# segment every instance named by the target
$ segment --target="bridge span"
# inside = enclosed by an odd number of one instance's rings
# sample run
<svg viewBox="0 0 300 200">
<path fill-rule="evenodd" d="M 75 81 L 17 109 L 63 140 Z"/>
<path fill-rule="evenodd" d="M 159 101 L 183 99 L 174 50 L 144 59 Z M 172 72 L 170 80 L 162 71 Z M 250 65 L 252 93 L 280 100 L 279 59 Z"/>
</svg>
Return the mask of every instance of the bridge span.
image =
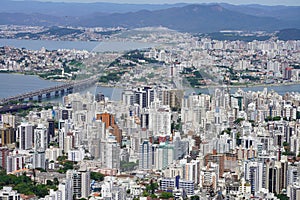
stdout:
<svg viewBox="0 0 300 200">
<path fill-rule="evenodd" d="M 21 102 L 27 99 L 32 101 L 34 97 L 37 97 L 38 101 L 41 101 L 44 95 L 45 95 L 46 98 L 50 98 L 52 93 L 57 97 L 60 95 L 69 94 L 74 92 L 79 91 L 85 88 L 87 88 L 95 84 L 98 80 L 98 76 L 94 76 L 87 79 L 71 82 L 60 85 L 59 85 L 52 87 L 38 90 L 17 95 L 1 99 L 0 98 L 0 103 L 2 104 L 6 104 L 13 101 L 19 101 Z"/>
</svg>

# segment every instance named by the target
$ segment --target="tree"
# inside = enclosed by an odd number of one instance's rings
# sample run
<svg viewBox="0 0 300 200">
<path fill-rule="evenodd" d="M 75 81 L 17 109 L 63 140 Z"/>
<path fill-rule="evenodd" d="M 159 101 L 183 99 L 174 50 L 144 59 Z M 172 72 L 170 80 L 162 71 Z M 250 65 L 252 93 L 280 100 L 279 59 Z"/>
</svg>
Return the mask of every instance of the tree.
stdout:
<svg viewBox="0 0 300 200">
<path fill-rule="evenodd" d="M 131 171 L 135 169 L 135 168 L 138 164 L 134 162 L 131 162 L 121 161 L 120 164 L 121 171 Z"/>
<path fill-rule="evenodd" d="M 143 197 L 145 197 L 149 196 L 149 194 L 145 189 L 142 194 Z"/>
<path fill-rule="evenodd" d="M 40 185 L 38 185 L 34 188 L 34 192 L 39 198 L 40 196 L 40 198 L 45 196 L 48 195 L 48 188 L 44 185 L 38 184 Z"/>
<path fill-rule="evenodd" d="M 49 180 L 47 180 L 46 183 L 46 185 L 50 186 L 54 185 L 53 181 Z"/>
<path fill-rule="evenodd" d="M 160 198 L 165 199 L 173 198 L 173 194 L 170 192 L 165 192 L 165 191 L 161 193 Z"/>
<path fill-rule="evenodd" d="M 289 200 L 289 196 L 288 198 L 287 196 L 283 194 L 280 194 L 276 195 L 277 197 L 278 198 L 281 200 Z"/>
<path fill-rule="evenodd" d="M 54 185 L 59 185 L 59 182 L 57 177 L 56 176 L 53 180 Z"/>
<path fill-rule="evenodd" d="M 300 119 L 300 111 L 297 111 L 296 115 L 296 119 Z"/>
<path fill-rule="evenodd" d="M 283 142 L 283 146 L 289 146 L 289 143 L 287 142 Z"/>
<path fill-rule="evenodd" d="M 191 196 L 191 200 L 200 200 L 200 197 L 198 196 Z"/>
<path fill-rule="evenodd" d="M 241 138 L 241 133 L 237 132 L 236 137 L 237 146 L 238 145 L 242 144 L 241 143 L 240 136 Z"/>
<path fill-rule="evenodd" d="M 60 173 L 66 173 L 66 171 L 73 169 L 74 169 L 74 163 L 71 161 L 66 161 L 59 163 L 63 165 L 63 168 L 61 168 L 57 171 Z"/>
<path fill-rule="evenodd" d="M 67 156 L 58 156 L 57 159 L 57 161 L 61 162 L 62 161 L 66 160 L 67 158 Z"/>
<path fill-rule="evenodd" d="M 22 175 L 17 177 L 17 176 L 11 174 L 7 175 L 6 175 L 5 171 L 0 171 L 0 187 L 3 186 L 9 185 L 13 187 L 13 189 L 18 191 L 18 193 L 29 195 L 34 194 L 40 198 L 44 197 L 44 196 L 48 195 L 49 189 L 57 189 L 55 185 L 54 186 L 53 181 L 49 180 L 47 181 L 47 185 L 39 184 L 35 185 L 31 178 L 27 177 L 25 173 Z"/>
<path fill-rule="evenodd" d="M 239 124 L 246 119 L 242 118 L 237 118 L 234 122 L 235 124 Z"/>
<path fill-rule="evenodd" d="M 241 133 L 237 132 L 236 137 L 237 140 L 239 140 L 241 136 Z"/>
<path fill-rule="evenodd" d="M 24 183 L 20 183 L 16 185 L 13 187 L 13 189 L 18 191 L 19 193 L 28 195 L 32 194 L 36 194 L 33 192 L 36 192 L 32 190 L 33 188 L 32 189 L 31 185 Z"/>
<path fill-rule="evenodd" d="M 146 186 L 146 191 L 149 193 L 154 194 L 155 190 L 158 189 L 158 183 L 157 182 L 153 182 L 151 179 L 150 183 L 151 184 Z"/>
<path fill-rule="evenodd" d="M 59 122 L 55 120 L 54 123 L 55 130 L 56 129 L 60 128 L 59 127 Z"/>
<path fill-rule="evenodd" d="M 279 116 L 275 116 L 274 118 L 273 116 L 273 121 L 280 121 L 281 119 L 281 117 Z"/>
<path fill-rule="evenodd" d="M 97 172 L 91 172 L 91 179 L 97 181 L 103 181 L 104 179 L 104 174 Z"/>
</svg>

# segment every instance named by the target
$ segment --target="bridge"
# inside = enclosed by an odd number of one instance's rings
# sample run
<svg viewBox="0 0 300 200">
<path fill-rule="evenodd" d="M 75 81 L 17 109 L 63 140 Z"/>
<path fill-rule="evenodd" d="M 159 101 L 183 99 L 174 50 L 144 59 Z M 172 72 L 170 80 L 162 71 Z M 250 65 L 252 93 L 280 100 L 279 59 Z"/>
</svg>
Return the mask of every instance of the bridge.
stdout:
<svg viewBox="0 0 300 200">
<path fill-rule="evenodd" d="M 69 94 L 89 87 L 95 84 L 98 80 L 98 76 L 94 76 L 87 79 L 71 82 L 56 86 L 35 91 L 25 93 L 1 99 L 0 98 L 0 103 L 2 104 L 6 104 L 13 101 L 19 101 L 21 102 L 27 99 L 30 101 L 35 97 L 37 97 L 38 101 L 41 101 L 44 95 L 45 95 L 45 97 L 49 99 L 53 93 L 56 98 L 60 95 Z"/>
</svg>

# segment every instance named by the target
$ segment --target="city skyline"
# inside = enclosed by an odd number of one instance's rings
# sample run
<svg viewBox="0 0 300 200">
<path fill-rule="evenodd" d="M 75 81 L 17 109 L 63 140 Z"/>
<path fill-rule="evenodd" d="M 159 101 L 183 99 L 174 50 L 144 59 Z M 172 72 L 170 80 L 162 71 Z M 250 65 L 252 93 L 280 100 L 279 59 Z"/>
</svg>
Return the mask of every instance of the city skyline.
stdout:
<svg viewBox="0 0 300 200">
<path fill-rule="evenodd" d="M 244 0 L 224 0 L 222 4 L 212 3 L 219 0 L 188 0 L 181 4 L 182 0 L 118 0 L 2 0 L 0 11 L 0 119 L 0 199 L 21 200 L 27 199 L 42 200 L 109 200 L 184 199 L 189 200 L 212 199 L 233 199 L 300 200 L 300 4 L 295 0 L 279 1 L 265 0 L 248 2 Z M 270 6 L 284 3 L 285 6 Z M 86 3 L 95 1 L 104 3 Z"/>
</svg>

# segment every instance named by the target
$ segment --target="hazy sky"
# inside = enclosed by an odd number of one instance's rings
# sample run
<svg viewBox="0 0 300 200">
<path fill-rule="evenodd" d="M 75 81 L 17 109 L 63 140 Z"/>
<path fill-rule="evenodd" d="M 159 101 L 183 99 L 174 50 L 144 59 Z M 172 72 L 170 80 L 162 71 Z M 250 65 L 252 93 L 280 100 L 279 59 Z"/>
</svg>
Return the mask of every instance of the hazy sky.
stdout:
<svg viewBox="0 0 300 200">
<path fill-rule="evenodd" d="M 126 3 L 145 4 L 143 3 L 150 4 L 158 4 L 171 3 L 169 4 L 176 3 L 209 3 L 222 2 L 234 4 L 253 4 L 274 5 L 281 5 L 296 6 L 300 6 L 300 0 L 251 0 L 253 1 L 245 0 L 150 0 L 152 1 L 146 0 L 37 0 L 40 1 L 45 1 L 66 2 L 80 2 L 84 3 L 91 2 L 100 2 L 121 3 Z"/>
</svg>

